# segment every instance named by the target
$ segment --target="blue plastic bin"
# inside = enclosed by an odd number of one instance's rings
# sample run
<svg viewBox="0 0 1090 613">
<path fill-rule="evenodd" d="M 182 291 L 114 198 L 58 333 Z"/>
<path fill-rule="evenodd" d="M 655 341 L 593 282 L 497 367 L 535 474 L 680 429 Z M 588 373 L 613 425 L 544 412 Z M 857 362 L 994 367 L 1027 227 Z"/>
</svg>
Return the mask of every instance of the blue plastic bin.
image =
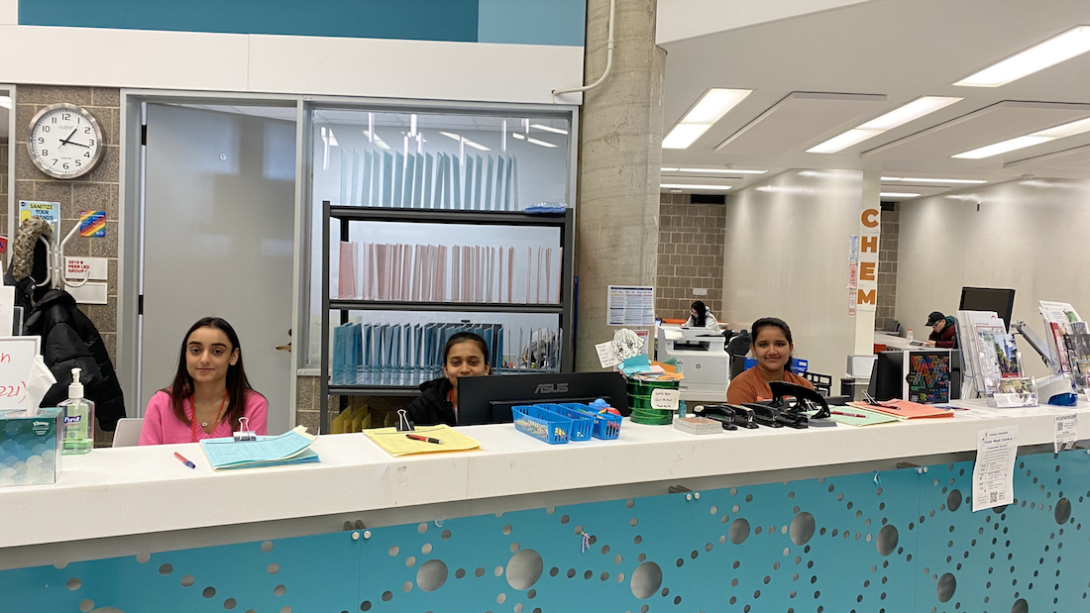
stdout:
<svg viewBox="0 0 1090 613">
<path fill-rule="evenodd" d="M 592 407 L 584 404 L 574 403 L 567 403 L 562 405 L 586 413 L 594 417 L 595 421 L 593 433 L 593 437 L 603 440 L 613 440 L 619 437 L 620 428 L 623 420 L 621 416 L 608 413 L 600 413 Z"/>
<path fill-rule="evenodd" d="M 550 444 L 565 444 L 570 440 L 573 423 L 572 419 L 545 409 L 540 406 L 516 406 L 512 408 L 514 426 L 520 431 L 528 435 Z"/>
<path fill-rule="evenodd" d="M 571 432 L 571 441 L 578 442 L 590 440 L 592 437 L 595 425 L 595 419 L 587 413 L 576 408 L 580 406 L 584 407 L 587 405 L 571 404 L 543 404 L 537 405 L 547 410 L 569 418 L 573 420 L 573 424 Z"/>
</svg>

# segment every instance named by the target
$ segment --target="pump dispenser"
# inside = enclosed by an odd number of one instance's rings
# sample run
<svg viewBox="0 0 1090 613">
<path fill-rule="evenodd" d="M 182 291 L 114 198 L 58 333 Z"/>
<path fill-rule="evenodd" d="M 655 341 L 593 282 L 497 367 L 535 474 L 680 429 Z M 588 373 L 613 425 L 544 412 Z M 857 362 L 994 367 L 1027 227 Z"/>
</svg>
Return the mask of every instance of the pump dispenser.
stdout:
<svg viewBox="0 0 1090 613">
<path fill-rule="evenodd" d="M 69 398 L 58 405 L 64 412 L 63 454 L 68 455 L 86 454 L 93 449 L 94 439 L 94 431 L 95 407 L 93 402 L 83 397 L 84 391 L 80 378 L 81 368 L 72 368 L 72 382 L 69 387 Z"/>
</svg>

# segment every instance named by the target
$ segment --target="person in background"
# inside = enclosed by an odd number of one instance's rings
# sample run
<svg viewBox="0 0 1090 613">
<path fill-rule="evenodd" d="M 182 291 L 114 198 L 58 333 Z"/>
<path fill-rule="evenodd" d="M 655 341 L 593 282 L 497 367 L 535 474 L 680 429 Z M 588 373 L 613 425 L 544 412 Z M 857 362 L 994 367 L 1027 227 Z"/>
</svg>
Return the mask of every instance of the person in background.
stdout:
<svg viewBox="0 0 1090 613">
<path fill-rule="evenodd" d="M 239 339 L 233 327 L 223 319 L 207 317 L 194 323 L 183 338 L 176 372 L 172 386 L 156 392 L 147 405 L 139 445 L 179 444 L 214 438 L 230 438 L 239 427 L 239 419 L 246 417 L 248 429 L 259 435 L 267 434 L 267 401 L 262 395 L 252 389 L 245 374 Z"/>
<path fill-rule="evenodd" d="M 410 420 L 416 425 L 430 425 L 445 424 L 451 426 L 457 425 L 458 394 L 457 389 L 459 376 L 489 375 L 488 348 L 483 338 L 476 334 L 467 332 L 462 332 L 453 335 L 446 344 L 444 350 L 443 371 L 445 376 L 420 384 L 421 395 L 412 401 L 406 408 Z"/>
<path fill-rule="evenodd" d="M 705 328 L 719 332 L 719 325 L 714 316 L 702 301 L 696 301 L 692 303 L 690 310 L 690 317 L 684 326 L 688 328 Z"/>
<path fill-rule="evenodd" d="M 773 399 L 769 381 L 782 381 L 813 389 L 813 385 L 806 379 L 787 370 L 793 351 L 793 342 L 790 328 L 783 320 L 776 318 L 761 318 L 754 322 L 751 328 L 752 341 L 751 350 L 757 361 L 756 365 L 746 370 L 732 380 L 727 393 L 727 401 L 731 404 L 741 404 Z"/>
<path fill-rule="evenodd" d="M 936 311 L 929 314 L 926 326 L 933 328 L 928 340 L 923 344 L 926 346 L 932 346 L 940 348 L 956 348 L 958 345 L 958 341 L 955 327 L 956 321 L 953 316 L 945 316 L 940 312 Z"/>
</svg>

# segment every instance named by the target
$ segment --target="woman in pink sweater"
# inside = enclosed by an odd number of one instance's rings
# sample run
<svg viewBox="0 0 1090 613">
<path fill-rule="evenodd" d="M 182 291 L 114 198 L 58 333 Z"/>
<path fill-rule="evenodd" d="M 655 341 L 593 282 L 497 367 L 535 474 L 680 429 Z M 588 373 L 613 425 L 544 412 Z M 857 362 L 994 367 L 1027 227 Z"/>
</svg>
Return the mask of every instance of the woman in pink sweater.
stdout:
<svg viewBox="0 0 1090 613">
<path fill-rule="evenodd" d="M 246 417 L 248 429 L 259 435 L 267 434 L 267 400 L 252 389 L 245 374 L 238 336 L 232 326 L 223 319 L 207 317 L 196 322 L 185 335 L 181 349 L 178 367 L 172 385 L 156 393 L 147 405 L 139 445 L 147 445 L 188 443 L 211 438 L 228 438 L 238 429 L 240 418 Z"/>
</svg>

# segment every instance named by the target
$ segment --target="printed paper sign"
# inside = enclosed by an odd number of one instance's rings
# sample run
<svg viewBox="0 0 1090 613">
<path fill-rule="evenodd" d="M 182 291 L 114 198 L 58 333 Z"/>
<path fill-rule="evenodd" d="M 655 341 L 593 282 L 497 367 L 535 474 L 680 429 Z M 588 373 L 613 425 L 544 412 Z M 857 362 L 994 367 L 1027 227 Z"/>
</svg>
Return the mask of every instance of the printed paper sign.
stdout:
<svg viewBox="0 0 1090 613">
<path fill-rule="evenodd" d="M 71 281 L 75 282 L 83 279 L 100 280 L 107 280 L 108 276 L 108 259 L 100 257 L 65 257 L 66 278 Z"/>
<path fill-rule="evenodd" d="M 623 361 L 611 340 L 606 342 L 595 345 L 602 368 L 610 368 L 619 364 Z"/>
<path fill-rule="evenodd" d="M 1017 452 L 1018 426 L 1011 426 L 1004 429 L 978 431 L 977 456 L 973 472 L 973 492 L 972 499 L 974 512 L 999 506 L 1011 504 L 1014 498 L 1013 487 L 1013 473 Z"/>
<path fill-rule="evenodd" d="M 653 389 L 651 397 L 651 404 L 653 409 L 662 410 L 677 410 L 679 406 L 680 394 L 680 390 L 676 389 Z"/>
<path fill-rule="evenodd" d="M 58 230 L 60 221 L 60 203 L 54 202 L 32 201 L 19 201 L 20 211 L 19 218 L 20 224 L 32 216 L 44 219 L 50 223 L 55 232 Z"/>
<path fill-rule="evenodd" d="M 80 226 L 79 235 L 82 237 L 105 237 L 106 218 L 105 211 L 80 211 Z"/>
<path fill-rule="evenodd" d="M 25 409 L 26 391 L 27 385 L 35 357 L 40 353 L 40 336 L 26 336 L 24 337 L 0 337 L 0 409 Z"/>
<path fill-rule="evenodd" d="M 1077 440 L 1077 414 L 1068 414 L 1066 415 L 1060 415 L 1055 418 L 1055 431 L 1054 452 L 1057 453 L 1064 451 L 1073 449 Z"/>
<path fill-rule="evenodd" d="M 649 286 L 618 286 L 608 285 L 607 324 L 611 326 L 654 326 L 654 288 Z"/>
</svg>

